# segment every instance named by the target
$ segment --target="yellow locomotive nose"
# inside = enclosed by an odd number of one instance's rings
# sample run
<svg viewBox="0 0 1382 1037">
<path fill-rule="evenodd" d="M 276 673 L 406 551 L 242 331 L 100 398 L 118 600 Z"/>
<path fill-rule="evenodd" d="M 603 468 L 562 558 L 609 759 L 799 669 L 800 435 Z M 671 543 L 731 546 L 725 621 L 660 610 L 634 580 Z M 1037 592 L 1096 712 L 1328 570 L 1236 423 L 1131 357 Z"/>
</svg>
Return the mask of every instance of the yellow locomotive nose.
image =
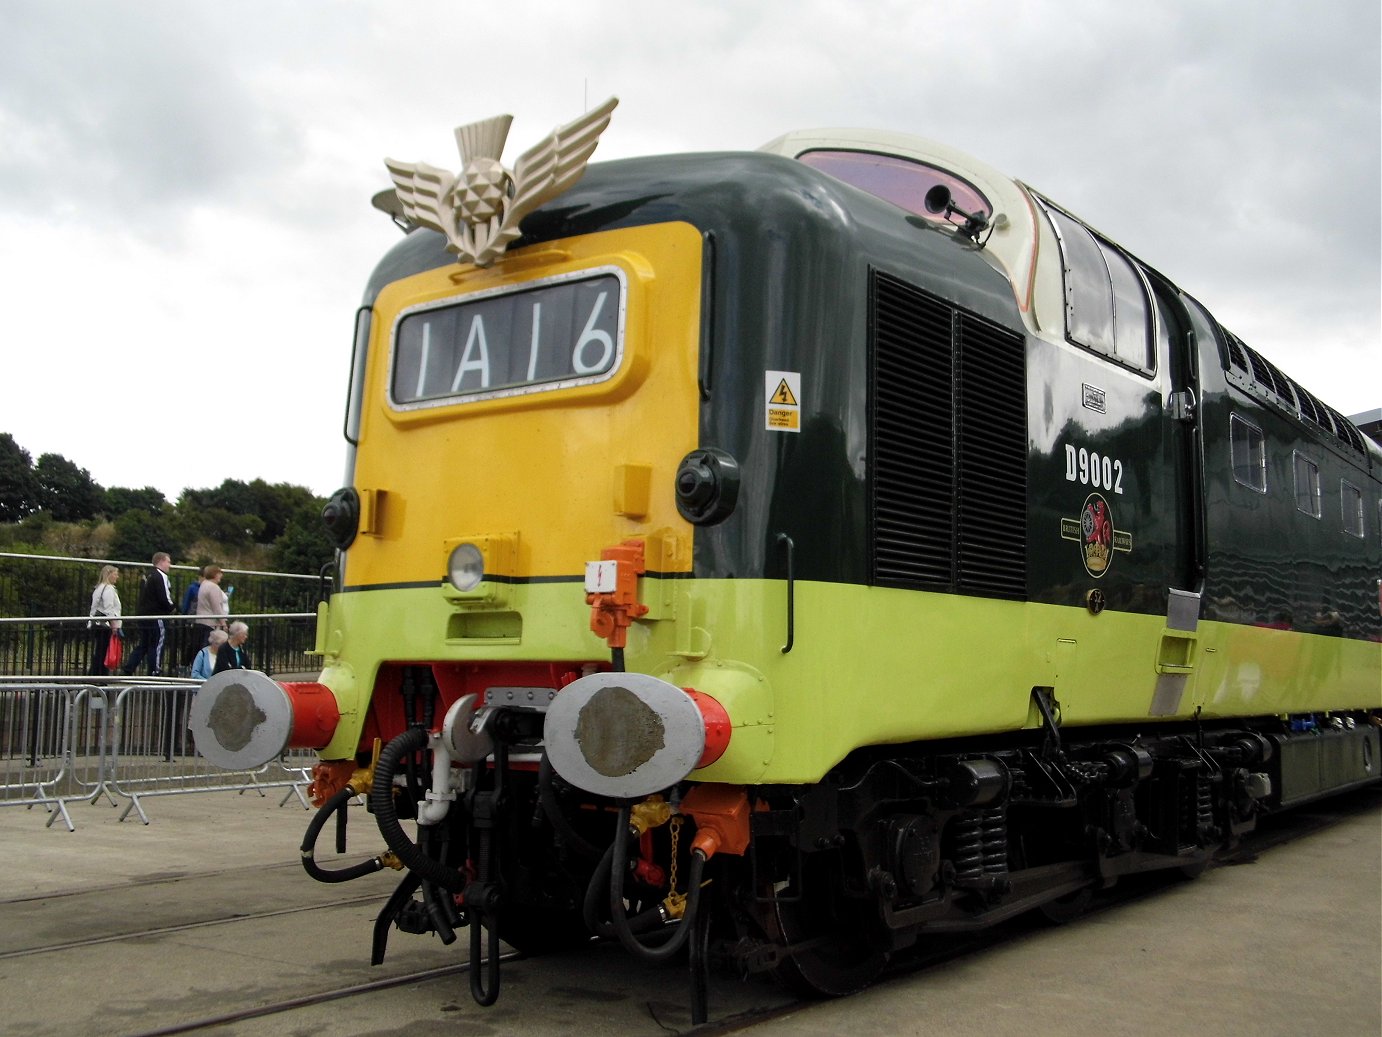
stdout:
<svg viewBox="0 0 1382 1037">
<path fill-rule="evenodd" d="M 729 744 L 730 722 L 725 710 L 711 697 L 644 674 L 617 672 L 588 674 L 562 689 L 548 708 L 544 728 L 545 747 L 552 766 L 563 779 L 590 793 L 617 798 L 641 797 L 677 784 L 694 770 L 716 760 Z"/>
</svg>

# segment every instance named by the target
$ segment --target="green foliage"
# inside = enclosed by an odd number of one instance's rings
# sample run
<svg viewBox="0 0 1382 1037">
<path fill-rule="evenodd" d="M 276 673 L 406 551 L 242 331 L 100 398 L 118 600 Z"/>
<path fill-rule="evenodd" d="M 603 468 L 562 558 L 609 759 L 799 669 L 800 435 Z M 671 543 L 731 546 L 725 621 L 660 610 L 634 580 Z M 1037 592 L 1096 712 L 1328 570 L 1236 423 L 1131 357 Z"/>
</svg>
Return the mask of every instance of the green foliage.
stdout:
<svg viewBox="0 0 1382 1037">
<path fill-rule="evenodd" d="M 105 491 L 104 512 L 113 519 L 129 511 L 140 510 L 153 515 L 160 515 L 168 502 L 162 492 L 152 486 L 139 489 L 120 487 L 111 487 Z"/>
<path fill-rule="evenodd" d="M 100 487 L 86 470 L 59 454 L 43 454 L 36 465 L 9 433 L 0 433 L 0 551 L 145 561 L 156 551 L 167 551 L 180 561 L 200 565 L 213 561 L 235 568 L 259 568 L 272 563 L 279 571 L 316 574 L 334 558 L 334 549 L 319 518 L 322 500 L 303 487 L 257 479 L 249 483 L 229 478 L 215 488 L 186 488 L 174 507 L 156 487 Z M 42 589 L 39 598 L 53 600 L 52 589 Z M 195 560 L 181 557 L 188 550 L 196 554 Z"/>
<path fill-rule="evenodd" d="M 59 522 L 75 522 L 93 518 L 104 510 L 105 492 L 91 477 L 89 472 L 58 454 L 47 453 L 40 456 L 34 470 L 39 486 L 39 503 L 43 511 Z"/>
<path fill-rule="evenodd" d="M 117 558 L 136 560 L 150 559 L 156 551 L 165 551 L 175 556 L 181 553 L 182 545 L 177 518 L 171 508 L 158 515 L 153 515 L 141 510 L 127 511 L 114 520 L 114 536 L 111 543 L 110 553 Z"/>
<path fill-rule="evenodd" d="M 179 500 L 179 508 L 190 513 L 220 511 L 242 516 L 257 516 L 262 520 L 263 528 L 255 537 L 272 543 L 282 536 L 290 518 L 299 509 L 305 506 L 314 506 L 317 499 L 305 488 L 288 484 L 269 484 L 260 478 L 249 483 L 228 478 L 217 488 L 185 489 Z"/>
<path fill-rule="evenodd" d="M 311 498 L 311 503 L 298 508 L 287 521 L 283 535 L 275 541 L 273 549 L 274 564 L 279 572 L 316 573 L 334 560 L 335 546 L 328 535 L 320 514 L 324 501 L 319 498 Z"/>
<path fill-rule="evenodd" d="M 246 545 L 258 542 L 264 533 L 265 521 L 253 513 L 234 513 L 221 507 L 211 507 L 196 511 L 188 511 L 180 505 L 185 528 L 199 538 L 235 545 Z"/>
<path fill-rule="evenodd" d="M 9 433 L 0 433 L 0 522 L 16 522 L 39 509 L 40 484 L 33 470 L 31 455 L 20 446 Z"/>
</svg>

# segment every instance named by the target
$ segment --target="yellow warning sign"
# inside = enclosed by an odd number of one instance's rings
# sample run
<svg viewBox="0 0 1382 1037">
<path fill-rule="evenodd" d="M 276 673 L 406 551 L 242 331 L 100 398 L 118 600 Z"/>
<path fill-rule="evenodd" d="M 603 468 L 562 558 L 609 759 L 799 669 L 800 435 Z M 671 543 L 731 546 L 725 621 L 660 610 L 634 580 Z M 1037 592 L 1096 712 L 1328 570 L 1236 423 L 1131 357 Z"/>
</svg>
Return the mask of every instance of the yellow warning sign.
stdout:
<svg viewBox="0 0 1382 1037">
<path fill-rule="evenodd" d="M 766 405 L 765 428 L 769 431 L 799 432 L 801 427 L 801 376 L 799 372 L 766 371 L 764 387 Z"/>
</svg>

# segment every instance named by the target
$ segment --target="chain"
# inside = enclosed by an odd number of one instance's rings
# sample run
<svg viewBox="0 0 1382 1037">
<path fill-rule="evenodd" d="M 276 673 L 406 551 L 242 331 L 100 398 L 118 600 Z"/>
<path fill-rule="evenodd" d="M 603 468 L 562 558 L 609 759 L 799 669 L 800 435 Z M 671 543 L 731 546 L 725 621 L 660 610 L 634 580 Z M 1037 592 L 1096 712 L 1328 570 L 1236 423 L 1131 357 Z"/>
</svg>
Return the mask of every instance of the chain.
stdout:
<svg viewBox="0 0 1382 1037">
<path fill-rule="evenodd" d="M 670 821 L 670 835 L 671 855 L 669 871 L 669 892 L 663 903 L 670 917 L 679 919 L 683 917 L 688 897 L 677 892 L 679 834 L 683 821 L 682 816 L 676 815 Z"/>
<path fill-rule="evenodd" d="M 673 817 L 670 822 L 671 855 L 669 873 L 669 888 L 672 893 L 676 892 L 678 873 L 678 855 L 679 835 L 683 820 L 680 815 Z"/>
</svg>

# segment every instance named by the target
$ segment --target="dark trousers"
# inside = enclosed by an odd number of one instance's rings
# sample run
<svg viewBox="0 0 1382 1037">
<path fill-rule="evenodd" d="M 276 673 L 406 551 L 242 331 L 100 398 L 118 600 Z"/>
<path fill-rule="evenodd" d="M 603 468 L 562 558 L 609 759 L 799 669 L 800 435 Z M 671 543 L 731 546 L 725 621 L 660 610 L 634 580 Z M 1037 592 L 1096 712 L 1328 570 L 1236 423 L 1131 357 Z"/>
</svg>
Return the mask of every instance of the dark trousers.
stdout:
<svg viewBox="0 0 1382 1037">
<path fill-rule="evenodd" d="M 104 661 L 108 648 L 111 631 L 109 627 L 97 625 L 93 625 L 89 630 L 92 653 L 92 661 L 88 673 L 93 676 L 107 676 L 108 672 Z"/>
<path fill-rule="evenodd" d="M 142 661 L 147 660 L 150 676 L 160 676 L 162 671 L 162 661 L 166 638 L 166 623 L 162 619 L 139 621 L 139 642 L 124 670 L 125 674 L 132 674 Z"/>
</svg>

